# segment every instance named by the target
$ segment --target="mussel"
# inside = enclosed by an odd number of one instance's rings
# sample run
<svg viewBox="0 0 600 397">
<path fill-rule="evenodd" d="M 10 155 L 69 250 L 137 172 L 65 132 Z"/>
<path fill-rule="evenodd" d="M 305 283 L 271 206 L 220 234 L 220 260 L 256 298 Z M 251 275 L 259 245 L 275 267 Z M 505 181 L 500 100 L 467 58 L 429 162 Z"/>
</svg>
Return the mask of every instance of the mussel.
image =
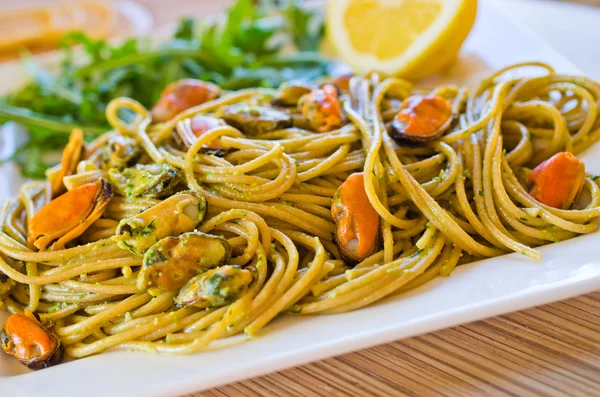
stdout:
<svg viewBox="0 0 600 397">
<path fill-rule="evenodd" d="M 332 216 L 336 224 L 336 230 L 334 238 L 343 259 L 350 264 L 355 264 L 360 262 L 376 252 L 380 247 L 379 234 L 379 215 L 371 204 L 365 190 L 363 176 L 363 172 L 351 174 L 338 189 L 334 195 L 331 210 Z"/>
<path fill-rule="evenodd" d="M 399 113 L 397 114 L 392 122 L 391 136 L 399 145 L 408 146 L 413 146 L 436 139 L 446 132 L 450 127 L 453 119 L 452 114 L 452 108 L 450 102 L 441 96 L 414 96 L 408 98 L 401 104 Z"/>
<path fill-rule="evenodd" d="M 192 231 L 203 220 L 207 210 L 207 200 L 201 193 L 186 191 L 173 195 L 134 217 L 124 219 L 119 222 L 116 230 L 116 234 L 113 238 L 121 248 L 127 249 L 136 254 L 141 255 L 151 246 L 162 238 Z"/>
<path fill-rule="evenodd" d="M 174 82 L 170 84 L 162 91 L 160 99 L 152 109 L 152 118 L 154 122 L 164 122 L 174 117 L 178 114 L 188 109 L 202 104 L 215 99 L 219 96 L 221 91 L 219 87 L 214 84 L 200 80 L 194 79 L 182 79 Z"/>
<path fill-rule="evenodd" d="M 182 182 L 183 178 L 180 171 L 171 165 L 165 164 L 136 164 L 134 167 L 126 168 L 121 171 L 115 168 L 111 169 L 108 173 L 109 179 L 118 193 L 126 197 L 132 197 L 143 196 L 159 198 L 165 197 L 171 195 L 175 190 L 178 185 Z"/>
<path fill-rule="evenodd" d="M 54 250 L 64 249 L 65 244 L 81 235 L 84 231 L 102 215 L 113 194 L 112 186 L 104 178 L 99 181 L 88 183 L 67 192 L 51 201 L 40 209 L 32 218 L 28 226 L 28 242 L 41 251 L 50 248 Z"/>
<path fill-rule="evenodd" d="M 145 252 L 142 267 L 138 277 L 138 287 L 141 291 L 151 287 L 156 287 L 162 290 L 173 290 L 181 287 L 196 275 L 209 269 L 223 265 L 231 257 L 231 248 L 228 242 L 221 237 L 198 232 L 188 232 L 175 237 L 170 236 L 163 238 L 153 245 Z"/>
<path fill-rule="evenodd" d="M 290 127 L 292 126 L 292 120 L 289 114 L 281 110 L 276 109 L 264 106 L 250 105 L 241 103 L 231 105 L 222 107 L 216 115 L 224 120 L 228 124 L 249 135 L 254 135 Z"/>
<path fill-rule="evenodd" d="M 219 118 L 203 115 L 196 115 L 190 119 L 187 119 L 178 124 L 174 134 L 174 139 L 176 143 L 186 151 L 195 143 L 197 139 L 205 133 L 215 128 L 226 125 L 225 121 Z M 207 144 L 206 144 L 200 149 L 200 153 L 207 154 L 211 154 L 221 156 L 225 154 L 225 150 L 222 148 L 220 138 L 219 138 Z"/>
<path fill-rule="evenodd" d="M 530 187 L 530 195 L 538 201 L 549 206 L 561 209 L 569 209 L 580 193 L 583 187 L 585 180 L 585 164 L 570 152 L 560 152 L 540 164 L 529 174 L 528 183 Z"/>
<path fill-rule="evenodd" d="M 286 107 L 297 106 L 298 102 L 302 96 L 306 95 L 312 91 L 312 87 L 311 86 L 300 81 L 291 81 L 289 82 L 285 82 L 280 85 L 277 96 L 270 102 L 274 105 Z"/>
<path fill-rule="evenodd" d="M 33 370 L 37 370 L 49 367 L 58 364 L 62 361 L 64 354 L 64 348 L 59 339 L 54 333 L 42 326 L 33 314 L 26 310 L 24 314 L 13 314 L 9 316 L 0 333 L 0 344 L 4 352 L 14 357 L 24 365 Z"/>
<path fill-rule="evenodd" d="M 240 297 L 247 289 L 253 279 L 253 275 L 251 271 L 237 266 L 226 265 L 210 270 L 198 275 L 192 279 L 181 289 L 179 294 L 175 299 L 175 303 L 181 307 L 194 306 L 199 308 L 220 307 L 232 303 Z"/>
<path fill-rule="evenodd" d="M 15 282 L 6 275 L 1 272 L 0 273 L 0 301 L 8 297 L 12 289 L 15 285 Z"/>
<path fill-rule="evenodd" d="M 83 130 L 76 128 L 72 130 L 69 140 L 63 151 L 60 164 L 55 167 L 48 170 L 47 173 L 48 180 L 51 181 L 52 187 L 52 197 L 56 197 L 63 193 L 66 190 L 63 181 L 64 177 L 71 175 L 75 172 L 77 165 L 81 158 L 84 150 Z"/>
<path fill-rule="evenodd" d="M 333 77 L 331 83 L 335 85 L 343 92 L 348 92 L 350 88 L 350 80 L 355 76 L 351 73 L 345 73 L 347 74 L 343 74 Z"/>
<path fill-rule="evenodd" d="M 338 88 L 331 84 L 326 84 L 321 87 L 313 90 L 309 93 L 303 96 L 299 101 L 298 106 L 301 112 L 308 120 L 313 130 L 320 132 L 328 132 L 340 128 L 344 125 L 345 118 L 340 105 L 338 97 Z"/>
<path fill-rule="evenodd" d="M 114 168 L 121 170 L 134 164 L 143 152 L 139 144 L 133 138 L 121 135 L 117 135 L 108 139 L 102 149 L 102 165 L 104 169 L 110 169 Z"/>
</svg>

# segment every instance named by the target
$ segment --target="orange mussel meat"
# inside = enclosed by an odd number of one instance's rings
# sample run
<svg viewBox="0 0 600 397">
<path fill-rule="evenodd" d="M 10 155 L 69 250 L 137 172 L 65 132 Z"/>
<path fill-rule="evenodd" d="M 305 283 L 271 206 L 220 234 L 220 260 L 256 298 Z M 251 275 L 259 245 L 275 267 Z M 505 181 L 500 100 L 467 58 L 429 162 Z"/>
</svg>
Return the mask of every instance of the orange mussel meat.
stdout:
<svg viewBox="0 0 600 397">
<path fill-rule="evenodd" d="M 202 104 L 217 98 L 220 94 L 220 88 L 214 84 L 194 79 L 182 79 L 174 82 L 168 85 L 163 91 L 160 98 L 156 104 L 152 109 L 152 118 L 154 122 L 164 122 L 172 118 L 178 114 L 188 109 Z"/>
<path fill-rule="evenodd" d="M 18 359 L 21 363 L 34 370 L 45 368 L 60 363 L 64 355 L 64 348 L 61 344 L 57 336 L 42 326 L 37 320 L 32 313 L 27 311 L 23 314 L 12 314 L 7 320 L 0 332 L 0 344 L 3 350 L 8 354 Z"/>
<path fill-rule="evenodd" d="M 581 191 L 585 180 L 585 165 L 571 153 L 567 152 L 559 152 L 547 160 L 541 163 L 533 170 L 529 176 L 528 181 L 531 196 L 540 202 L 549 206 L 562 209 L 569 209 Z"/>
<path fill-rule="evenodd" d="M 341 108 L 338 97 L 338 92 L 337 87 L 331 84 L 326 84 L 319 88 L 315 89 L 301 98 L 298 104 L 301 112 L 308 120 L 312 128 L 318 132 L 328 132 L 340 128 L 344 125 L 344 115 Z"/>
<path fill-rule="evenodd" d="M 138 277 L 138 289 L 143 290 L 150 287 L 156 287 L 162 290 L 171 290 L 180 288 L 196 275 L 209 269 L 223 265 L 231 257 L 231 248 L 227 240 L 220 237 L 197 232 L 183 233 L 177 237 L 168 236 L 158 241 L 147 250 L 144 256 L 143 265 Z"/>
<path fill-rule="evenodd" d="M 184 148 L 187 149 L 193 145 L 197 139 L 207 132 L 215 128 L 227 125 L 224 120 L 216 117 L 201 115 L 195 115 L 195 116 L 182 122 L 182 125 L 178 125 L 175 134 L 174 138 L 177 143 Z M 222 147 L 220 137 L 204 145 L 200 151 L 203 153 L 213 154 L 222 152 Z"/>
<path fill-rule="evenodd" d="M 402 104 L 399 112 L 394 119 L 392 123 L 392 137 L 400 144 L 420 142 L 424 142 L 435 139 L 440 136 L 449 128 L 452 121 L 452 113 L 451 104 L 444 98 L 440 96 L 434 96 L 432 97 L 411 97 L 405 100 Z"/>
<path fill-rule="evenodd" d="M 39 210 L 32 218 L 28 226 L 28 242 L 41 251 L 50 248 L 54 250 L 63 249 L 65 244 L 81 235 L 87 228 L 101 216 L 113 195 L 112 186 L 106 181 L 102 179 L 99 181 L 85 184 L 62 195 L 51 201 Z"/>
<path fill-rule="evenodd" d="M 379 247 L 379 215 L 371 204 L 365 190 L 364 185 L 363 173 L 354 173 L 347 178 L 345 182 L 341 185 L 334 196 L 331 212 L 336 224 L 336 230 L 335 239 L 342 255 L 348 262 L 355 263 L 359 262 L 376 252 Z"/>
<path fill-rule="evenodd" d="M 52 185 L 52 197 L 56 197 L 61 194 L 66 190 L 64 185 L 63 178 L 67 176 L 71 175 L 75 172 L 77 165 L 80 160 L 84 150 L 84 141 L 83 130 L 76 128 L 71 131 L 68 144 L 64 148 L 59 168 L 53 168 L 48 175 Z"/>
</svg>

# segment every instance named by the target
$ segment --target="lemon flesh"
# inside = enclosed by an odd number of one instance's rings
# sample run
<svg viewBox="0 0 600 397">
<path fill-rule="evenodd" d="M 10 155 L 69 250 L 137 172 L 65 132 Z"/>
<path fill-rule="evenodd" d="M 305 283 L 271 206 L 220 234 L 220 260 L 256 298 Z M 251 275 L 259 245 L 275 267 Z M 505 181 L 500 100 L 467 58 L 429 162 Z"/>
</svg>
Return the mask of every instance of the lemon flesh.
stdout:
<svg viewBox="0 0 600 397">
<path fill-rule="evenodd" d="M 327 29 L 328 39 L 338 56 L 352 67 L 355 72 L 362 73 L 377 71 L 412 79 L 418 79 L 434 73 L 445 67 L 455 59 L 475 20 L 477 8 L 477 0 L 332 0 L 329 4 L 327 15 Z"/>
</svg>

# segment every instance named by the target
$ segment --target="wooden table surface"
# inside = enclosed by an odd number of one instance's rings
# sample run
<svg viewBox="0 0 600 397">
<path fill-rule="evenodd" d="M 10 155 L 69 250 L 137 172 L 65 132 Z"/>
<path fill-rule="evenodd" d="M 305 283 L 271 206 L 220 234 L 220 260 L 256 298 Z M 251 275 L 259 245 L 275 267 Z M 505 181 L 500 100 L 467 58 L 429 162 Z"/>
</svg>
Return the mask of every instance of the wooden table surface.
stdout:
<svg viewBox="0 0 600 397">
<path fill-rule="evenodd" d="M 448 329 L 356 352 L 191 395 L 192 397 L 241 396 L 396 396 L 402 395 L 423 396 L 472 396 L 476 395 L 497 396 L 600 396 L 600 291 L 588 295 L 553 304 Z M 157 27 L 172 23 L 182 16 L 202 16 L 212 14 L 229 4 L 232 0 L 135 0 L 150 11 Z M 577 0 L 582 3 L 597 4 L 598 0 Z"/>
<path fill-rule="evenodd" d="M 451 396 L 600 396 L 600 291 L 586 296 L 440 331 L 348 354 L 276 373 L 191 395 L 193 397 L 252 396 Z"/>
</svg>

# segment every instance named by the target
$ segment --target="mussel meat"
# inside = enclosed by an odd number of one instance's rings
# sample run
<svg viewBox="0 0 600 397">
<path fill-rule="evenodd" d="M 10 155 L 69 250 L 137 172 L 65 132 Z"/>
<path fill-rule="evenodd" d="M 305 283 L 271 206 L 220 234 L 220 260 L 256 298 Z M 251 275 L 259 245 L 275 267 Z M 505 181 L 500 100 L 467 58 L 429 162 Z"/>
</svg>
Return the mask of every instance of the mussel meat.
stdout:
<svg viewBox="0 0 600 397">
<path fill-rule="evenodd" d="M 69 140 L 63 151 L 61 161 L 57 166 L 48 170 L 47 173 L 48 180 L 50 180 L 52 185 L 52 197 L 56 197 L 63 193 L 66 189 L 63 180 L 64 177 L 71 175 L 75 173 L 77 165 L 81 158 L 84 150 L 83 130 L 76 128 L 72 130 Z"/>
<path fill-rule="evenodd" d="M 28 242 L 41 251 L 48 249 L 57 250 L 65 248 L 65 244 L 78 237 L 93 223 L 102 215 L 113 194 L 112 186 L 104 178 L 99 181 L 88 183 L 67 192 L 51 201 L 40 209 L 32 218 L 28 226 Z"/>
<path fill-rule="evenodd" d="M 433 140 L 439 137 L 447 131 L 450 127 L 453 119 L 452 114 L 452 108 L 450 102 L 441 96 L 416 96 L 407 98 L 401 105 L 399 113 L 395 117 L 392 122 L 391 137 L 400 145 L 407 146 L 411 146 Z"/>
<path fill-rule="evenodd" d="M 221 90 L 217 85 L 197 79 L 182 79 L 174 82 L 170 84 L 162 91 L 160 99 L 152 109 L 152 118 L 154 122 L 164 122 L 174 117 L 178 114 L 188 109 L 202 104 L 215 99 L 220 95 Z"/>
<path fill-rule="evenodd" d="M 134 217 L 124 219 L 119 222 L 116 230 L 116 234 L 113 238 L 121 248 L 129 250 L 135 254 L 142 255 L 151 246 L 162 238 L 192 231 L 203 220 L 207 210 L 207 199 L 199 192 L 185 191 L 173 195 Z"/>
<path fill-rule="evenodd" d="M 24 314 L 13 314 L 9 316 L 0 333 L 0 344 L 4 352 L 14 357 L 24 365 L 33 370 L 37 370 L 49 367 L 58 364 L 62 361 L 64 354 L 64 348 L 59 339 L 54 333 L 43 327 L 33 314 L 26 310 Z"/>
<path fill-rule="evenodd" d="M 143 196 L 159 198 L 165 197 L 171 195 L 183 179 L 180 171 L 171 165 L 165 164 L 136 164 L 134 167 L 126 168 L 121 171 L 115 168 L 111 169 L 108 173 L 109 179 L 118 193 L 126 197 L 132 197 Z"/>
<path fill-rule="evenodd" d="M 529 174 L 528 183 L 530 187 L 530 195 L 538 201 L 552 207 L 566 210 L 570 208 L 582 190 L 585 180 L 585 164 L 570 152 L 560 152 L 540 164 Z"/>
<path fill-rule="evenodd" d="M 193 306 L 201 308 L 216 307 L 221 307 L 231 303 L 241 297 L 253 280 L 253 275 L 251 271 L 237 266 L 226 265 L 210 270 L 198 275 L 192 279 L 181 289 L 179 294 L 175 299 L 175 303 L 181 307 Z"/>
<path fill-rule="evenodd" d="M 196 115 L 190 119 L 187 119 L 178 124 L 174 135 L 174 139 L 180 147 L 187 151 L 196 141 L 200 136 L 213 129 L 218 127 L 227 125 L 224 120 L 215 117 L 203 115 Z M 225 150 L 222 148 L 220 138 L 219 138 L 205 145 L 200 149 L 200 153 L 217 155 L 221 156 L 225 154 Z"/>
<path fill-rule="evenodd" d="M 121 135 L 117 135 L 108 139 L 108 140 L 102 149 L 102 164 L 104 169 L 110 169 L 114 168 L 121 170 L 134 164 L 138 159 L 142 153 L 141 147 L 133 138 Z"/>
<path fill-rule="evenodd" d="M 336 224 L 336 232 L 334 237 L 343 259 L 350 264 L 357 264 L 379 250 L 379 216 L 370 202 L 365 190 L 363 176 L 363 172 L 351 174 L 338 189 L 334 195 L 331 210 L 332 216 Z"/>
<path fill-rule="evenodd" d="M 331 84 L 326 84 L 321 87 L 313 90 L 309 93 L 303 96 L 299 101 L 298 106 L 301 112 L 308 120 L 313 130 L 320 132 L 328 132 L 340 128 L 344 125 L 345 118 L 340 105 L 338 97 L 338 88 Z"/>
<path fill-rule="evenodd" d="M 354 76 L 354 75 L 350 73 L 340 75 L 334 77 L 331 83 L 335 85 L 343 92 L 348 92 L 350 88 L 350 81 Z"/>
<path fill-rule="evenodd" d="M 300 81 L 291 81 L 289 82 L 285 82 L 280 85 L 277 96 L 273 99 L 271 103 L 276 106 L 282 106 L 286 107 L 297 106 L 298 102 L 302 96 L 306 95 L 312 91 L 312 87 L 311 86 Z"/>
<path fill-rule="evenodd" d="M 290 127 L 292 126 L 292 120 L 289 114 L 281 110 L 276 109 L 264 106 L 257 106 L 240 103 L 222 107 L 216 115 L 224 120 L 228 124 L 249 135 L 254 135 Z"/>
<path fill-rule="evenodd" d="M 153 245 L 145 252 L 142 267 L 138 277 L 138 287 L 141 291 L 151 287 L 156 287 L 162 290 L 171 290 L 179 288 L 186 284 L 193 277 L 209 269 L 223 265 L 231 257 L 231 248 L 228 242 L 221 237 L 198 232 L 189 232 L 176 237 L 169 236 L 162 239 Z"/>
</svg>

